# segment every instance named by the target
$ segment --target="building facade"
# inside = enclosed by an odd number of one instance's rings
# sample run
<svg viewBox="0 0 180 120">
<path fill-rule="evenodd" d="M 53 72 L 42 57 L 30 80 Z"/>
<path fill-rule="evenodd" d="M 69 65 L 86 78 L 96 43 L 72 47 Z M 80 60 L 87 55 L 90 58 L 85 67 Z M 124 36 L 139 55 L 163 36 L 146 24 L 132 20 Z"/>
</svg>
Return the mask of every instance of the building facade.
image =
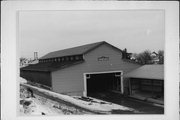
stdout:
<svg viewBox="0 0 180 120">
<path fill-rule="evenodd" d="M 39 59 L 39 64 L 30 65 L 21 69 L 20 76 L 26 79 L 31 82 L 39 84 L 45 86 L 55 92 L 63 94 L 74 95 L 88 96 L 96 92 L 100 92 L 108 90 L 118 92 L 122 94 L 129 90 L 128 87 L 128 83 L 125 82 L 126 77 L 123 75 L 129 72 L 142 66 L 136 63 L 133 63 L 128 60 L 124 59 L 122 55 L 122 50 L 119 49 L 106 42 L 101 42 L 80 46 L 63 50 L 52 52 L 46 55 Z"/>
<path fill-rule="evenodd" d="M 143 65 L 143 66 L 136 69 L 126 74 L 125 77 L 129 78 L 129 89 L 130 96 L 137 98 L 140 98 L 147 101 L 149 100 L 155 102 L 162 104 L 164 104 L 164 65 L 160 64 L 154 64 L 150 65 Z"/>
</svg>

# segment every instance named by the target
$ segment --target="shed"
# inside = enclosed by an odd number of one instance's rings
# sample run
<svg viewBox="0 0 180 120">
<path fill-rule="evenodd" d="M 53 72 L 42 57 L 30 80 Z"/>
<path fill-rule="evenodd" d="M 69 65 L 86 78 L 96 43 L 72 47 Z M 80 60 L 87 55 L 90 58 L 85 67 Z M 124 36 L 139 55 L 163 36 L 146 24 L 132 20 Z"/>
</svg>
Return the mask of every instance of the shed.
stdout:
<svg viewBox="0 0 180 120">
<path fill-rule="evenodd" d="M 126 75 L 124 76 L 129 78 L 129 83 L 130 93 L 131 95 L 140 94 L 143 96 L 154 97 L 163 97 L 164 95 L 164 65 L 152 64 L 154 65 L 145 65 L 134 70 L 126 74 Z"/>
<path fill-rule="evenodd" d="M 110 90 L 111 91 L 116 91 L 123 94 L 126 88 L 124 81 L 125 77 L 123 75 L 141 66 L 141 65 L 129 61 L 123 58 L 122 53 L 123 51 L 116 47 L 104 41 L 100 42 L 79 46 L 49 53 L 39 59 L 39 63 L 37 64 L 30 65 L 21 69 L 20 76 L 26 79 L 30 82 L 36 83 L 45 86 L 55 92 L 64 94 L 73 95 L 78 95 L 89 96 L 94 93 L 98 92 L 102 92 Z"/>
</svg>

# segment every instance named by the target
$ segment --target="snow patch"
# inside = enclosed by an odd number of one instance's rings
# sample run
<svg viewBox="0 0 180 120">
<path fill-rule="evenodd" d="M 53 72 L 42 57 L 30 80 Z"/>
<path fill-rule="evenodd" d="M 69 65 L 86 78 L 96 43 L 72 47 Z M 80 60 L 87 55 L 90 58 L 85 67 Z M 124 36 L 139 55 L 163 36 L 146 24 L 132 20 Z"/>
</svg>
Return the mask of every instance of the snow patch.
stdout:
<svg viewBox="0 0 180 120">
<path fill-rule="evenodd" d="M 66 105 L 62 103 L 57 102 L 50 99 L 48 99 L 44 97 L 34 94 L 33 97 L 28 92 L 26 88 L 22 86 L 19 88 L 21 88 L 20 103 L 19 107 L 20 111 L 20 115 L 22 116 L 29 115 L 58 115 L 81 114 L 92 114 L 92 113 L 77 109 L 75 107 L 71 107 Z"/>
<path fill-rule="evenodd" d="M 27 83 L 27 80 L 21 77 L 20 78 L 20 83 L 23 83 L 21 84 L 26 83 Z"/>
<path fill-rule="evenodd" d="M 57 98 L 70 103 L 85 109 L 96 112 L 103 113 L 109 113 L 113 110 L 119 110 L 130 111 L 134 111 L 134 109 L 120 105 L 119 105 L 112 103 L 100 100 L 93 98 L 92 97 L 93 101 L 97 101 L 95 102 L 89 101 L 85 101 L 75 98 L 72 96 L 65 95 L 57 93 L 47 90 L 33 86 L 29 85 L 30 84 L 23 83 L 23 85 L 37 90 L 38 91 L 50 96 Z M 108 103 L 106 104 L 100 104 L 102 103 Z"/>
</svg>

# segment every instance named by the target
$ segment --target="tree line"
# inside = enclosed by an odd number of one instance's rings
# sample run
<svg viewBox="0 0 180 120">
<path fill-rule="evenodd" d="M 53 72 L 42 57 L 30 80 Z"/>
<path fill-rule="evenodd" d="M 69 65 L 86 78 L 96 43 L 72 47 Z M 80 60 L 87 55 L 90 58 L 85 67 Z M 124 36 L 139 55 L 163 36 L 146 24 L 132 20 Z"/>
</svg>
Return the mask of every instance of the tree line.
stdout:
<svg viewBox="0 0 180 120">
<path fill-rule="evenodd" d="M 133 60 L 141 64 L 164 64 L 164 51 L 163 50 L 159 50 L 157 53 L 155 52 L 152 53 L 150 50 L 146 50 L 138 54 L 134 54 L 134 58 L 136 58 Z"/>
</svg>

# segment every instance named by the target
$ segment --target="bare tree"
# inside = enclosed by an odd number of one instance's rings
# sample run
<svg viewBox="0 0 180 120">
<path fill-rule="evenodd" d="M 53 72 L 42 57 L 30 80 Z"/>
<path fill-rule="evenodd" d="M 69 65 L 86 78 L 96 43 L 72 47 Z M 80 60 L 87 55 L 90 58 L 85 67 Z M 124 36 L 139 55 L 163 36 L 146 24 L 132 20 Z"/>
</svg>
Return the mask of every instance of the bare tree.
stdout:
<svg viewBox="0 0 180 120">
<path fill-rule="evenodd" d="M 145 50 L 145 51 L 137 55 L 137 59 L 136 57 L 138 63 L 145 64 L 152 64 L 152 62 L 151 51 L 147 50 Z"/>
<path fill-rule="evenodd" d="M 21 57 L 20 60 L 20 66 L 23 66 L 26 62 L 27 60 L 28 62 L 28 59 L 23 57 Z"/>
<path fill-rule="evenodd" d="M 158 53 L 159 60 L 159 64 L 164 64 L 164 51 L 163 50 L 159 50 Z"/>
</svg>

